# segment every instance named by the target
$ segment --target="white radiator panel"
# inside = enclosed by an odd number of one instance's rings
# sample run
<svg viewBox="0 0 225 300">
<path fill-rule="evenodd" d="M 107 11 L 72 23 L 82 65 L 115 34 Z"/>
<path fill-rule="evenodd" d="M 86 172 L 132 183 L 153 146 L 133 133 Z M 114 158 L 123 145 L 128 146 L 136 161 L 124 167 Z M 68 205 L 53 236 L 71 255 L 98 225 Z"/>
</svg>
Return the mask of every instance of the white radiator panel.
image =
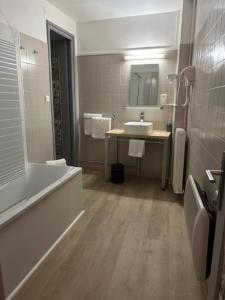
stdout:
<svg viewBox="0 0 225 300">
<path fill-rule="evenodd" d="M 202 202 L 201 196 L 200 196 L 193 177 L 189 175 L 186 186 L 184 200 L 184 207 L 186 223 L 189 240 L 191 248 L 194 267 L 197 279 L 200 281 L 204 281 L 207 276 L 207 260 L 208 252 L 209 230 L 210 222 L 208 213 Z"/>
<path fill-rule="evenodd" d="M 174 153 L 173 172 L 173 178 L 172 182 L 173 188 L 174 193 L 179 194 L 183 193 L 183 184 L 184 166 L 185 150 L 186 136 L 186 132 L 185 130 L 181 128 L 177 128 L 175 134 L 175 142 Z"/>
</svg>

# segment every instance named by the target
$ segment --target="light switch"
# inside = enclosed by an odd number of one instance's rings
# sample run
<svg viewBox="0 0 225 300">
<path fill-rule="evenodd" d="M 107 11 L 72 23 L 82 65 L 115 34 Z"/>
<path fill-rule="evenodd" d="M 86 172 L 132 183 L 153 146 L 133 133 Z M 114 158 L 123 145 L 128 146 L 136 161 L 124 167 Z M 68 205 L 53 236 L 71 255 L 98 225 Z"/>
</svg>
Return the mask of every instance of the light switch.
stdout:
<svg viewBox="0 0 225 300">
<path fill-rule="evenodd" d="M 46 95 L 45 98 L 46 103 L 49 103 L 50 101 L 50 96 Z"/>
</svg>

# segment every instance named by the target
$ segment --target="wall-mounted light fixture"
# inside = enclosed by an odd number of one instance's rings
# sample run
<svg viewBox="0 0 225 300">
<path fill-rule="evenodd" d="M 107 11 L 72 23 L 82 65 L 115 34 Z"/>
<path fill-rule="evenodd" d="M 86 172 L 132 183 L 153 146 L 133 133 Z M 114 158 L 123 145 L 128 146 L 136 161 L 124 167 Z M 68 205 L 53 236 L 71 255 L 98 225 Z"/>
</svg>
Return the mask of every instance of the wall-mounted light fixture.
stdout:
<svg viewBox="0 0 225 300">
<path fill-rule="evenodd" d="M 125 55 L 124 58 L 126 60 L 142 60 L 157 59 L 161 59 L 165 58 L 165 54 L 161 53 L 150 53 L 148 54 L 131 55 Z"/>
</svg>

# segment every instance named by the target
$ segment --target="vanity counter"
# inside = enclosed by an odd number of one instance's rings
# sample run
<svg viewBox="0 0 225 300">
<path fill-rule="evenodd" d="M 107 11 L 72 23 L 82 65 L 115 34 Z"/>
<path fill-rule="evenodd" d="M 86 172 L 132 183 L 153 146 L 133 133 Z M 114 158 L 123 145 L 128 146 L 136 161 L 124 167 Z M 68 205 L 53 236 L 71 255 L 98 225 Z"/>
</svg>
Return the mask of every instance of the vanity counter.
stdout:
<svg viewBox="0 0 225 300">
<path fill-rule="evenodd" d="M 164 131 L 154 130 L 151 134 L 147 135 L 141 135 L 139 134 L 137 135 L 125 133 L 126 132 L 122 129 L 113 129 L 107 132 L 106 131 L 106 135 L 116 136 L 120 137 L 124 137 L 146 139 L 155 139 L 164 140 L 169 138 L 171 134 L 170 132 Z"/>
<path fill-rule="evenodd" d="M 162 165 L 162 169 L 161 186 L 163 190 L 165 189 L 167 184 L 169 171 L 169 167 L 170 147 L 170 140 L 171 134 L 172 133 L 165 131 L 154 130 L 151 134 L 146 135 L 125 133 L 125 131 L 121 129 L 113 129 L 105 133 L 105 179 L 107 182 L 110 178 L 109 169 L 110 169 L 109 160 L 109 142 L 115 140 L 117 143 L 117 161 L 118 159 L 118 144 L 121 140 L 129 142 L 129 139 L 139 139 L 146 140 L 147 143 L 153 143 L 162 144 L 163 148 L 163 152 L 162 159 L 163 163 Z"/>
</svg>

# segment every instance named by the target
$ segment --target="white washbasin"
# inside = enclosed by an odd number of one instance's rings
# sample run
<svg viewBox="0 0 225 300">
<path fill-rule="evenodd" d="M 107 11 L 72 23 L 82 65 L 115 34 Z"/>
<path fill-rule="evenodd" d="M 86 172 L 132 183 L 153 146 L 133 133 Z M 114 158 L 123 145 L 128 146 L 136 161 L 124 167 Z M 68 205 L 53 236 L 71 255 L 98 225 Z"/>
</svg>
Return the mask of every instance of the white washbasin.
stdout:
<svg viewBox="0 0 225 300">
<path fill-rule="evenodd" d="M 143 122 L 139 121 L 141 122 L 130 122 L 124 123 L 124 129 L 125 133 L 129 134 L 140 135 L 148 135 L 152 133 L 153 131 L 153 123 L 151 122 Z"/>
</svg>

